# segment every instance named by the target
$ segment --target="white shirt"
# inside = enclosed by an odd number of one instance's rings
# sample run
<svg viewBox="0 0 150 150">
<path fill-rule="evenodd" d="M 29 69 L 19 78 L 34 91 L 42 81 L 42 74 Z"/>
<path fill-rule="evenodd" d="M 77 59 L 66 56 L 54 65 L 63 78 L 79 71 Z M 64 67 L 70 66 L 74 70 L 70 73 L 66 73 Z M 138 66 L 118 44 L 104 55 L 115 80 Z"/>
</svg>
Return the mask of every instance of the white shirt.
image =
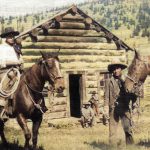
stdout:
<svg viewBox="0 0 150 150">
<path fill-rule="evenodd" d="M 8 65 L 12 65 L 10 64 L 15 65 L 20 64 L 19 58 L 18 57 L 13 47 L 9 45 L 6 43 L 5 44 L 1 44 L 0 47 L 0 68 L 3 68 L 7 66 Z"/>
</svg>

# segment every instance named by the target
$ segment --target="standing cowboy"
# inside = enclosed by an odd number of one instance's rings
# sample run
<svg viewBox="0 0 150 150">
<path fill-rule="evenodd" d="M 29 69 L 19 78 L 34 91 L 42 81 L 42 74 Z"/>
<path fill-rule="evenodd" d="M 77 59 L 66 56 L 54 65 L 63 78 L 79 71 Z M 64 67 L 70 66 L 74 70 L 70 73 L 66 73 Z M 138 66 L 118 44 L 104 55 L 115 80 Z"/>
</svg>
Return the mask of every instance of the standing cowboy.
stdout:
<svg viewBox="0 0 150 150">
<path fill-rule="evenodd" d="M 18 33 L 20 32 L 14 30 L 12 27 L 6 27 L 4 33 L 1 34 L 0 37 L 5 39 L 5 43 L 0 45 L 0 83 L 6 73 L 10 68 L 16 68 L 20 67 L 20 66 L 22 62 L 21 55 L 22 55 L 21 50 L 21 46 L 17 44 L 16 43 L 14 37 L 20 34 Z M 1 93 L 0 98 L 0 119 L 5 120 L 3 119 L 7 119 L 6 110 L 5 112 L 5 107 L 7 103 L 6 97 L 5 99 L 2 95 Z"/>
<path fill-rule="evenodd" d="M 125 133 L 126 141 L 127 144 L 131 144 L 135 141 L 133 141 L 131 126 L 131 118 L 129 106 L 129 102 L 130 102 L 127 98 L 126 91 L 125 93 L 124 83 L 122 79 L 121 78 L 122 74 L 122 70 L 126 68 L 127 66 L 119 61 L 119 59 L 115 59 L 112 63 L 113 64 L 108 65 L 108 70 L 112 75 L 112 77 L 110 79 L 106 80 L 105 90 L 104 103 L 104 113 L 105 115 L 110 117 L 109 120 L 109 141 L 111 145 L 113 145 L 117 146 L 117 127 L 120 119 L 121 119 L 122 125 Z"/>
</svg>

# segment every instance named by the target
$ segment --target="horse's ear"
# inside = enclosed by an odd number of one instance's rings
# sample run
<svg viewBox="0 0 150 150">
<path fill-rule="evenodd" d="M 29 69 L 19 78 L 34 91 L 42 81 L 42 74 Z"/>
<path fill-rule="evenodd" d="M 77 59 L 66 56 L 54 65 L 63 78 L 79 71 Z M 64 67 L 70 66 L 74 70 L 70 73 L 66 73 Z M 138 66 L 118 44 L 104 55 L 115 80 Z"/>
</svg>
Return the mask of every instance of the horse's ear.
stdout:
<svg viewBox="0 0 150 150">
<path fill-rule="evenodd" d="M 138 51 L 135 49 L 134 48 L 135 54 L 135 58 L 140 59 L 140 55 Z"/>
<path fill-rule="evenodd" d="M 41 51 L 40 50 L 40 54 L 41 54 L 43 59 L 46 59 L 46 54 Z"/>
</svg>

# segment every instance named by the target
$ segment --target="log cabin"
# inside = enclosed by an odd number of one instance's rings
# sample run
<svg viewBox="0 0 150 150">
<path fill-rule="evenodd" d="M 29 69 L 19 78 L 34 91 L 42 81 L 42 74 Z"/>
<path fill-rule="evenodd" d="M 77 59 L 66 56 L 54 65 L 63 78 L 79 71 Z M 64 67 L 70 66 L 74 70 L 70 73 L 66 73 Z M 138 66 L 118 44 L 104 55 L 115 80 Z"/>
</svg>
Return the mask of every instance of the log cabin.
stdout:
<svg viewBox="0 0 150 150">
<path fill-rule="evenodd" d="M 127 55 L 127 51 L 134 50 L 112 33 L 91 17 L 86 14 L 76 6 L 74 5 L 62 12 L 61 12 L 50 18 L 40 23 L 28 30 L 21 33 L 15 40 L 22 40 L 22 49 L 25 67 L 30 67 L 34 63 L 40 58 L 40 51 L 52 53 L 57 53 L 60 48 L 59 56 L 61 67 L 62 72 L 65 80 L 65 84 L 66 88 L 63 93 L 59 94 L 49 95 L 46 101 L 49 110 L 45 115 L 47 119 L 59 118 L 68 117 L 80 117 L 80 112 L 83 102 L 88 101 L 90 98 L 93 91 L 97 91 L 96 92 L 101 103 L 103 101 L 104 89 L 104 82 L 106 78 L 109 78 L 109 74 L 106 68 L 113 58 L 117 57 L 123 62 L 127 63 L 128 59 Z"/>
</svg>

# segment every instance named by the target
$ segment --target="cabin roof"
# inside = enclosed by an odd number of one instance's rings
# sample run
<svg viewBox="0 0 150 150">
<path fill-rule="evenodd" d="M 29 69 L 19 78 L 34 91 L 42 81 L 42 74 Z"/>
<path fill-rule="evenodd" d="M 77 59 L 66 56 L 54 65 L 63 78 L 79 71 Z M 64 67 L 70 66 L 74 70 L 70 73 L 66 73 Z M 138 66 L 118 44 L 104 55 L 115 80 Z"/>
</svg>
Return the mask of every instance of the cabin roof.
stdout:
<svg viewBox="0 0 150 150">
<path fill-rule="evenodd" d="M 20 35 L 15 38 L 17 39 L 21 38 L 23 39 L 30 36 L 31 37 L 35 37 L 37 36 L 39 31 L 43 30 L 43 32 L 48 32 L 48 29 L 54 29 L 56 27 L 57 30 L 58 28 L 59 21 L 61 21 L 64 16 L 68 14 L 75 15 L 77 14 L 84 18 L 85 18 L 85 22 L 87 26 L 87 27 L 92 28 L 92 29 L 98 31 L 96 32 L 100 32 L 104 33 L 104 36 L 109 44 L 112 40 L 116 45 L 118 50 L 123 49 L 127 50 L 126 51 L 130 50 L 134 50 L 124 42 L 111 32 L 103 26 L 96 21 L 91 17 L 89 16 L 76 6 L 74 5 L 71 6 L 71 7 L 61 12 L 46 20 L 34 26 L 30 29 L 21 33 L 20 34 Z"/>
</svg>

